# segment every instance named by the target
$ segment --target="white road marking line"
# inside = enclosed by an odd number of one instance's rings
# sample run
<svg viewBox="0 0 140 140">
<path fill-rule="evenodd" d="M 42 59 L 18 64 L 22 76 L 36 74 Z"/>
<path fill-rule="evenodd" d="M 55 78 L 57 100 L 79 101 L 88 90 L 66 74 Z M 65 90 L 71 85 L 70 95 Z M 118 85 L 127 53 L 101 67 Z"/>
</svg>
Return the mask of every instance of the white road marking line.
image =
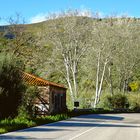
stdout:
<svg viewBox="0 0 140 140">
<path fill-rule="evenodd" d="M 97 125 L 95 126 L 97 127 L 93 127 L 79 134 L 75 136 L 68 140 L 74 140 L 74 139 L 79 137 L 84 134 L 90 131 L 95 129 L 104 123 L 106 122 L 103 122 Z"/>
</svg>

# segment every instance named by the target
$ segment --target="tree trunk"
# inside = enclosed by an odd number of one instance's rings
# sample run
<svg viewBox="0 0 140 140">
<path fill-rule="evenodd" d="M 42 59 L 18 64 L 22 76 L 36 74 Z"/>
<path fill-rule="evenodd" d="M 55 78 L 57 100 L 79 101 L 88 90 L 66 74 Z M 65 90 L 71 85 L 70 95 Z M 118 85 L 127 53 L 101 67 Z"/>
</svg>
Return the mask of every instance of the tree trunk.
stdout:
<svg viewBox="0 0 140 140">
<path fill-rule="evenodd" d="M 76 100 L 77 98 L 77 77 L 76 73 L 77 75 L 76 69 L 76 65 L 74 61 L 73 68 L 73 72 L 72 70 L 73 76 L 73 80 L 74 90 L 74 94 Z"/>
<path fill-rule="evenodd" d="M 65 58 L 64 63 L 66 70 L 66 80 L 68 84 L 70 92 L 70 94 L 72 102 L 74 102 L 74 97 L 72 87 L 70 80 L 70 75 L 69 68 L 67 64 L 67 60 Z"/>
<path fill-rule="evenodd" d="M 96 89 L 94 102 L 94 106 L 92 107 L 96 108 L 97 103 L 98 99 L 98 88 L 99 82 L 99 78 L 100 64 L 100 51 L 98 54 L 97 67 L 96 81 Z"/>
<path fill-rule="evenodd" d="M 113 84 L 112 79 L 111 68 L 110 65 L 108 69 L 109 71 L 109 75 L 110 87 L 110 93 L 112 97 L 113 94 Z"/>
<path fill-rule="evenodd" d="M 102 73 L 101 82 L 100 80 L 100 85 L 98 93 L 98 98 L 97 103 L 99 103 L 102 89 L 102 87 L 104 79 L 105 72 L 107 63 L 107 59 L 105 63 L 104 62 L 104 67 Z"/>
</svg>

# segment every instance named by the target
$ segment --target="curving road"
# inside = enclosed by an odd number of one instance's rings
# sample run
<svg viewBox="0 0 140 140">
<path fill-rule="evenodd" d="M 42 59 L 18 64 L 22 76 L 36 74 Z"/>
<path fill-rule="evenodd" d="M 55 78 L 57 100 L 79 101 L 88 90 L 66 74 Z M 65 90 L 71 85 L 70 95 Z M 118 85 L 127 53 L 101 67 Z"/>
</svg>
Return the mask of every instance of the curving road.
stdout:
<svg viewBox="0 0 140 140">
<path fill-rule="evenodd" d="M 26 129 L 18 131 L 12 132 L 6 134 L 0 135 L 0 140 L 3 139 L 7 139 L 11 140 L 16 139 L 14 140 L 27 139 L 32 139 L 59 140 L 140 140 L 140 114 L 92 114 L 90 115 L 83 115 L 78 117 L 74 117 L 70 119 L 63 121 L 58 122 L 44 125 L 36 127 Z"/>
</svg>

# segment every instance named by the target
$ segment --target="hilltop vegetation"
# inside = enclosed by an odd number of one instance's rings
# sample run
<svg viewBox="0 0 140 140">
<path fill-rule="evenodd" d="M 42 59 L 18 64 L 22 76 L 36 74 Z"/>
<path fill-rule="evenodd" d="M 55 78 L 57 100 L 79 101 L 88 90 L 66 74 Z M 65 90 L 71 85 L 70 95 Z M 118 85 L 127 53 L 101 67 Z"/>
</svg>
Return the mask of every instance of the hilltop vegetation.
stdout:
<svg viewBox="0 0 140 140">
<path fill-rule="evenodd" d="M 97 18 L 79 17 L 72 15 L 70 16 L 66 16 L 55 19 L 51 19 L 41 23 L 25 25 L 26 24 L 13 23 L 5 28 L 1 27 L 0 29 L 5 29 L 0 31 L 0 52 L 12 53 L 19 60 L 24 64 L 25 71 L 30 72 L 52 81 L 65 84 L 68 88 L 67 99 L 69 107 L 76 100 L 80 101 L 80 106 L 84 108 L 101 106 L 104 96 L 109 95 L 113 95 L 117 93 L 127 93 L 134 94 L 131 92 L 139 92 L 140 88 L 140 23 L 139 19 L 133 18 L 109 18 L 103 19 Z M 8 34 L 13 36 L 13 38 L 7 37 Z"/>
</svg>

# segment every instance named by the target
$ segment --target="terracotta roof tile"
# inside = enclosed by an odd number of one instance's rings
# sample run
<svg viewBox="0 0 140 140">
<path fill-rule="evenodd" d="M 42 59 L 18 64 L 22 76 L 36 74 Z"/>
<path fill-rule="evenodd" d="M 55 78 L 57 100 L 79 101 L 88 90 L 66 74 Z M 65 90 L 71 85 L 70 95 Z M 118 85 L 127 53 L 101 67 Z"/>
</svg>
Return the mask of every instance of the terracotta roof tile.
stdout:
<svg viewBox="0 0 140 140">
<path fill-rule="evenodd" d="M 33 75 L 25 72 L 22 72 L 22 76 L 24 81 L 29 84 L 31 85 L 38 86 L 46 86 L 50 85 L 58 87 L 65 88 L 66 89 L 64 86 L 56 83 L 52 82 L 46 80 Z"/>
</svg>

